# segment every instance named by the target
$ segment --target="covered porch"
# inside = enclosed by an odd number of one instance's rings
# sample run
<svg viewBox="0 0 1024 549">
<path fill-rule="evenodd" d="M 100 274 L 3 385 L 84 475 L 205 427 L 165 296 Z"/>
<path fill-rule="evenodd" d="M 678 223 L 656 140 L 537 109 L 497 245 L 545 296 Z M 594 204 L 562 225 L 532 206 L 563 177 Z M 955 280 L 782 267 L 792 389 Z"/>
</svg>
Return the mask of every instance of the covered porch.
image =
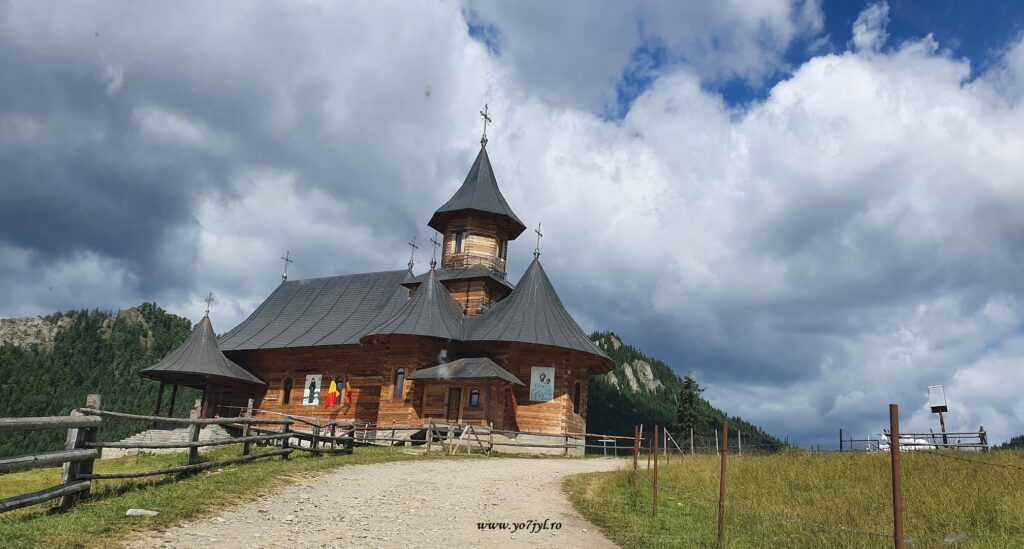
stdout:
<svg viewBox="0 0 1024 549">
<path fill-rule="evenodd" d="M 422 385 L 422 400 L 418 404 L 420 418 L 424 420 L 431 419 L 439 423 L 487 426 L 492 425 L 496 428 L 514 428 L 515 418 L 511 412 L 512 386 L 524 385 L 518 378 L 486 357 L 462 358 L 461 359 L 418 370 L 409 377 L 411 381 Z"/>
</svg>

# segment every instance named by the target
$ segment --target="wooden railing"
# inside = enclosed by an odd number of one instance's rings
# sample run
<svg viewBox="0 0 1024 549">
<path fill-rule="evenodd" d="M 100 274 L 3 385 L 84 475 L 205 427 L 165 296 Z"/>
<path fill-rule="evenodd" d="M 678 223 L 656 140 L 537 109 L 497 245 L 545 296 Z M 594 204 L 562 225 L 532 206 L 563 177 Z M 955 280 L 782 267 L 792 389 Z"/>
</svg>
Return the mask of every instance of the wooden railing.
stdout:
<svg viewBox="0 0 1024 549">
<path fill-rule="evenodd" d="M 70 416 L 15 418 L 0 418 L 0 432 L 19 431 L 35 431 L 53 429 L 67 429 L 65 450 L 0 459 L 0 473 L 62 464 L 61 483 L 42 490 L 0 499 L 0 513 L 45 502 L 57 498 L 62 498 L 58 508 L 67 509 L 74 505 L 80 497 L 88 495 L 90 488 L 90 481 L 78 477 L 84 474 L 91 474 L 98 451 L 84 446 L 85 442 L 94 442 L 102 419 L 74 411 Z M 99 408 L 100 400 L 99 395 L 89 395 L 85 406 Z"/>
</svg>

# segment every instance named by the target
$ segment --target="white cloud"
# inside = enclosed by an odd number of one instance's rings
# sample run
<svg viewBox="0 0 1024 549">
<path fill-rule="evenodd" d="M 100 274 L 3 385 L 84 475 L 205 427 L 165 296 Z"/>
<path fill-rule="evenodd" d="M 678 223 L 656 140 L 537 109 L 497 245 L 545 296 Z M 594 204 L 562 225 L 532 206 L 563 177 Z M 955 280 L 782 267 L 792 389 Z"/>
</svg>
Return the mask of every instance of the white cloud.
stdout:
<svg viewBox="0 0 1024 549">
<path fill-rule="evenodd" d="M 868 6 L 860 13 L 853 26 L 853 35 L 852 42 L 859 51 L 871 52 L 880 50 L 888 38 L 887 28 L 889 7 L 887 3 L 883 1 Z"/>
<path fill-rule="evenodd" d="M 255 3 L 218 15 L 216 4 L 184 4 L 169 12 L 143 14 L 121 39 L 106 33 L 133 81 L 117 95 L 126 121 L 125 158 L 154 162 L 161 168 L 199 158 L 185 193 L 189 222 L 168 228 L 148 274 L 126 257 L 102 265 L 115 278 L 83 277 L 77 284 L 96 293 L 90 306 L 116 306 L 152 298 L 196 319 L 208 290 L 218 296 L 214 317 L 221 332 L 246 315 L 277 283 L 284 249 L 293 251 L 295 278 L 404 267 L 412 233 L 426 240 L 429 215 L 459 186 L 475 153 L 480 105 L 489 101 L 495 118 L 488 147 L 502 191 L 526 225 L 545 224 L 542 260 L 566 303 L 588 327 L 614 330 L 683 371 L 697 371 L 713 403 L 793 438 L 832 440 L 838 427 L 860 437 L 882 428 L 888 402 L 901 402 L 909 429 L 928 429 L 924 387 L 941 382 L 950 390 L 952 427 L 989 427 L 995 441 L 1022 432 L 1021 399 L 1010 391 L 1024 350 L 1017 341 L 1024 322 L 1024 187 L 1020 183 L 1024 145 L 1024 41 L 1013 42 L 993 69 L 972 79 L 969 60 L 952 58 L 930 37 L 885 48 L 886 5 L 869 6 L 854 25 L 854 51 L 816 56 L 797 67 L 762 100 L 736 110 L 705 85 L 733 75 L 754 81 L 780 69 L 782 55 L 793 41 L 821 31 L 817 3 L 707 6 L 613 4 L 579 15 L 580 34 L 569 32 L 572 6 L 514 12 L 494 3 L 473 7 L 501 30 L 504 50 L 497 57 L 466 33 L 466 9 L 459 5 L 284 6 Z M 606 121 L 601 108 L 641 38 L 638 12 L 678 59 L 661 68 L 621 121 Z M 81 44 L 110 14 L 90 6 L 43 19 L 63 32 L 22 31 L 9 19 L 4 39 L 32 45 L 31 36 L 56 36 L 53 57 L 75 59 Z M 65 120 L 0 112 L 7 139 L 52 147 Z M 9 287 L 30 288 L 24 301 L 8 295 L 2 312 L 47 311 L 86 299 L 44 300 L 24 267 L 1 272 Z M 514 280 L 525 268 L 534 245 L 528 234 L 510 246 L 510 275 Z M 50 268 L 98 273 L 85 255 Z M 151 282 L 159 295 L 136 296 L 140 282 Z M 75 119 L 100 110 L 89 104 L 69 117 Z M 18 266 L 28 252 L 3 252 Z M 78 17 L 96 18 L 80 26 L 61 21 Z M 82 140 L 81 150 L 110 145 Z"/>
</svg>

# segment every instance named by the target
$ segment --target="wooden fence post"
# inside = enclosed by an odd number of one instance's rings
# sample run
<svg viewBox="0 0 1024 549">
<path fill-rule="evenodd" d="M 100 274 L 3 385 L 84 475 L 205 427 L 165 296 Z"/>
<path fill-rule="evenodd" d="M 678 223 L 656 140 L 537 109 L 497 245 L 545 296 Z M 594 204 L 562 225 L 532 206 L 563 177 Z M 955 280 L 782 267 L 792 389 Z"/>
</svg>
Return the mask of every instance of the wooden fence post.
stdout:
<svg viewBox="0 0 1024 549">
<path fill-rule="evenodd" d="M 290 448 L 290 437 L 286 437 L 281 439 L 281 446 L 282 450 Z M 285 423 L 282 428 L 282 433 L 290 433 L 291 429 L 290 430 L 291 423 Z M 290 455 L 286 453 L 282 455 L 282 460 L 288 460 Z"/>
<path fill-rule="evenodd" d="M 657 513 L 658 481 L 658 465 L 659 427 L 657 423 L 654 426 L 652 443 L 653 447 L 653 462 L 654 464 L 652 482 L 653 487 L 652 498 L 652 516 L 656 517 Z"/>
<path fill-rule="evenodd" d="M 331 438 L 331 450 L 334 451 L 337 449 L 337 441 L 335 440 L 336 434 L 336 430 L 337 422 L 333 420 L 330 424 L 329 434 Z"/>
<path fill-rule="evenodd" d="M 488 438 L 488 442 L 489 448 L 488 446 L 487 456 L 490 457 L 493 450 L 494 445 L 493 440 L 493 421 L 490 421 L 489 424 Z"/>
<path fill-rule="evenodd" d="M 633 454 L 633 466 L 631 480 L 631 487 L 636 488 L 636 483 L 638 471 L 638 463 L 639 447 L 640 443 L 639 438 L 639 426 L 635 424 L 634 429 Z"/>
<path fill-rule="evenodd" d="M 890 424 L 890 445 L 893 507 L 893 517 L 894 523 L 893 532 L 895 549 L 904 549 L 904 536 L 900 461 L 898 404 L 889 404 Z"/>
<path fill-rule="evenodd" d="M 65 450 L 72 450 L 83 447 L 82 442 L 97 442 L 97 428 L 74 428 L 67 431 Z M 77 480 L 78 474 L 93 474 L 94 458 L 83 462 L 66 462 L 62 464 L 61 483 L 68 483 Z M 59 511 L 66 510 L 75 505 L 79 499 L 90 496 L 91 483 L 90 487 L 80 492 L 62 496 L 58 506 Z M 101 398 L 99 394 L 87 394 L 85 408 L 101 409 Z M 81 412 L 75 410 L 69 415 L 74 416 L 83 416 Z"/>
<path fill-rule="evenodd" d="M 432 450 L 433 429 L 433 425 L 432 418 L 428 417 L 428 421 L 427 426 L 425 438 L 426 440 L 426 453 L 429 454 Z"/>
<path fill-rule="evenodd" d="M 314 430 L 311 444 L 312 454 L 315 456 L 320 454 L 315 450 L 319 450 L 319 441 L 321 430 L 321 418 L 317 416 Z"/>
<path fill-rule="evenodd" d="M 201 426 L 196 423 L 189 424 L 189 441 L 194 443 L 198 442 L 201 430 Z M 190 446 L 188 452 L 188 464 L 191 465 L 198 463 L 199 457 L 199 450 L 198 446 Z M 198 408 L 193 408 L 190 412 L 189 418 L 192 420 L 198 420 L 202 411 Z"/>
<path fill-rule="evenodd" d="M 724 537 L 725 502 L 726 494 L 727 467 L 728 449 L 728 422 L 723 422 L 722 438 L 722 448 L 720 454 L 720 478 L 717 529 L 717 539 L 719 547 L 723 547 Z M 716 433 L 716 442 L 717 440 L 717 431 Z"/>
<path fill-rule="evenodd" d="M 253 417 L 253 411 L 254 399 L 250 398 L 247 403 L 244 417 L 250 419 Z M 242 433 L 242 437 L 248 437 L 250 434 L 251 424 L 247 422 L 243 424 Z M 250 455 L 250 442 L 247 441 L 243 443 L 243 455 Z"/>
</svg>

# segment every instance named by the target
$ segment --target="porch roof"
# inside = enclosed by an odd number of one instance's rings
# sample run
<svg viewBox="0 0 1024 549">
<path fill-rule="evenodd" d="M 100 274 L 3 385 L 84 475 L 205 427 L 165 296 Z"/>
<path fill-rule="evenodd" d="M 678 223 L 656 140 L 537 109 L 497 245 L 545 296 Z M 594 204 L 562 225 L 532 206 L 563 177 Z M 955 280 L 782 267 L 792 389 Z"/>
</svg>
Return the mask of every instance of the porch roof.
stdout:
<svg viewBox="0 0 1024 549">
<path fill-rule="evenodd" d="M 477 358 L 463 358 L 439 365 L 418 370 L 409 376 L 409 380 L 441 380 L 464 379 L 481 379 L 490 378 L 501 379 L 516 384 L 526 386 L 518 378 L 488 358 L 479 357 Z"/>
</svg>

